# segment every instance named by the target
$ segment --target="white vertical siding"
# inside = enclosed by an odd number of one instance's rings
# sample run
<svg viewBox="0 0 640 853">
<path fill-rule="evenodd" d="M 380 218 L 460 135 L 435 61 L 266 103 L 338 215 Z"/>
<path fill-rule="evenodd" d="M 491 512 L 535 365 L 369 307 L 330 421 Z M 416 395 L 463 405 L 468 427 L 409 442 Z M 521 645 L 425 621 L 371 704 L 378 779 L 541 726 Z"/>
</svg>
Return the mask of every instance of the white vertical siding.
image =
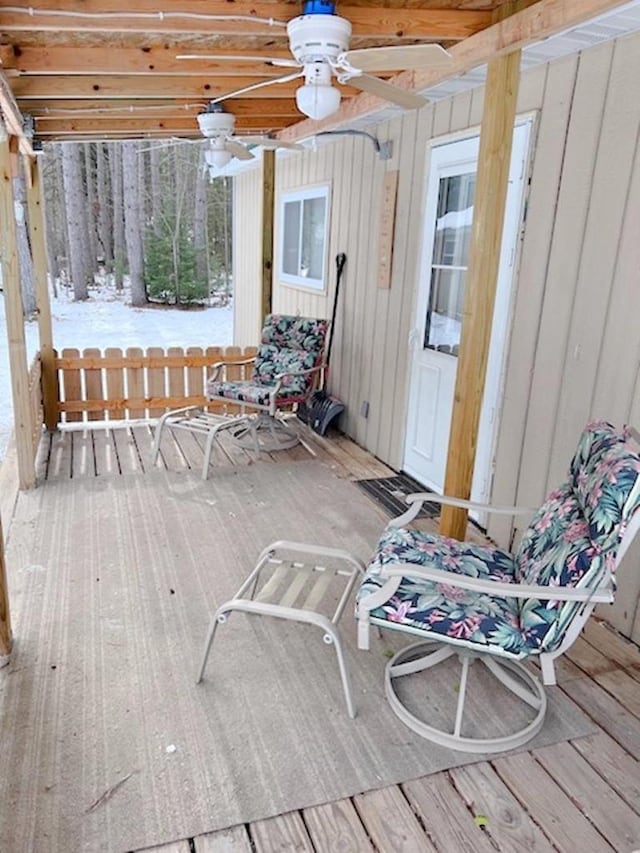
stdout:
<svg viewBox="0 0 640 853">
<path fill-rule="evenodd" d="M 492 498 L 497 502 L 539 503 L 549 489 L 563 479 L 576 440 L 587 419 L 598 417 L 640 425 L 640 324 L 637 319 L 640 296 L 640 35 L 632 35 L 525 72 L 520 83 L 518 112 L 537 112 L 526 221 L 512 303 L 511 322 Z M 420 255 L 426 157 L 430 139 L 479 126 L 484 94 L 481 88 L 406 114 L 369 131 L 393 142 L 393 160 L 380 162 L 367 139 L 340 136 L 318 151 L 278 160 L 277 185 L 279 189 L 331 181 L 330 287 L 326 295 L 307 294 L 274 283 L 274 306 L 277 310 L 323 316 L 330 314 L 336 252 L 345 251 L 348 259 L 336 328 L 331 388 L 348 406 L 341 425 L 350 436 L 394 468 L 402 465 L 407 395 L 408 333 L 412 326 Z M 377 242 L 382 177 L 385 170 L 399 169 L 392 280 L 389 290 L 377 289 Z M 623 569 L 612 621 L 625 633 L 640 638 L 640 575 Z M 259 239 L 258 225 L 242 230 L 235 253 L 256 257 L 250 243 Z M 490 533 L 500 544 L 508 545 L 513 531 L 503 522 L 490 526 Z M 370 402 L 368 420 L 359 415 L 362 400 Z M 235 183 L 253 185 L 254 176 L 242 176 Z M 238 194 L 238 201 L 252 198 L 248 187 Z M 235 305 L 252 311 L 243 296 Z M 250 328 L 246 320 L 238 320 L 238 330 Z M 631 553 L 625 563 L 631 565 L 640 553 Z"/>
<path fill-rule="evenodd" d="M 252 168 L 234 179 L 233 255 L 234 287 L 234 327 L 233 344 L 240 346 L 254 346 L 258 342 L 261 325 L 261 302 L 262 248 L 261 243 L 262 221 L 262 172 L 260 168 Z"/>
<path fill-rule="evenodd" d="M 507 370 L 507 381 L 496 463 L 494 499 L 536 504 L 564 475 L 578 436 L 586 421 L 597 416 L 619 424 L 638 418 L 638 373 L 640 350 L 640 323 L 634 322 L 640 295 L 638 164 L 638 132 L 640 125 L 640 36 L 631 36 L 592 49 L 549 66 L 540 117 L 540 127 L 531 180 L 531 190 Z M 639 551 L 629 554 L 620 573 L 620 590 L 614 608 L 605 614 L 621 631 L 632 636 L 640 585 L 640 576 L 631 570 Z"/>
</svg>

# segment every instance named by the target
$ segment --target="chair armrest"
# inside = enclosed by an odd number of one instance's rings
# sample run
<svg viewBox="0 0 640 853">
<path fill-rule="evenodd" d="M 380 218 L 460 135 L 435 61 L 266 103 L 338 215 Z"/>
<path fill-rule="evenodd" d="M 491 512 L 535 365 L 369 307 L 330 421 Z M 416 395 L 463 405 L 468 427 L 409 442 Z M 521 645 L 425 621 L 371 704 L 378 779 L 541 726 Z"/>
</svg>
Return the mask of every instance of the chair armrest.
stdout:
<svg viewBox="0 0 640 853">
<path fill-rule="evenodd" d="M 378 577 L 383 578 L 393 578 L 402 577 L 433 582 L 462 589 L 508 598 L 551 600 L 552 601 L 585 601 L 601 603 L 609 603 L 613 601 L 613 594 L 610 575 L 600 588 L 591 590 L 572 587 L 515 584 L 477 578 L 409 563 L 394 563 L 392 566 L 383 567 Z"/>
<path fill-rule="evenodd" d="M 512 516 L 519 515 L 533 515 L 538 508 L 522 507 L 510 507 L 478 503 L 460 498 L 423 492 L 408 495 L 405 500 L 410 505 L 407 511 L 389 522 L 387 527 L 401 527 L 411 522 L 418 514 L 424 502 L 429 502 L 452 506 L 470 510 L 475 510 L 492 514 L 504 514 Z"/>
<path fill-rule="evenodd" d="M 255 360 L 255 356 L 252 356 L 245 359 L 230 361 L 217 362 L 211 365 L 211 372 L 206 381 L 213 381 L 217 379 L 220 372 L 224 374 L 228 366 L 241 366 L 253 363 Z"/>
</svg>

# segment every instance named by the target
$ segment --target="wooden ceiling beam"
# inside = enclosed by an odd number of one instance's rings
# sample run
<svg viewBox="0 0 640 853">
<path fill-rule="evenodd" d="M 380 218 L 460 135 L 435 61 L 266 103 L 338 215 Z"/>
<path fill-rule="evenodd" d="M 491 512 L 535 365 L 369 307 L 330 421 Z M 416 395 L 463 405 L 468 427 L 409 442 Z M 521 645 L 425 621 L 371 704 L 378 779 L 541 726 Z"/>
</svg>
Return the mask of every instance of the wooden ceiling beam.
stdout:
<svg viewBox="0 0 640 853">
<path fill-rule="evenodd" d="M 106 100 L 68 100 L 60 99 L 54 101 L 32 100 L 18 101 L 21 112 L 32 116 L 37 120 L 44 120 L 65 118 L 97 118 L 101 117 L 120 118 L 130 118 L 145 115 L 152 117 L 181 118 L 194 117 L 206 107 L 206 100 L 199 101 L 177 100 L 169 101 L 141 99 L 132 104 Z M 253 100 L 248 99 L 233 99 L 225 103 L 225 110 L 232 113 L 237 117 L 270 117 L 301 118 L 293 100 L 283 99 L 267 99 Z"/>
<path fill-rule="evenodd" d="M 83 47 L 71 46 L 48 46 L 44 47 L 0 45 L 0 66 L 3 70 L 26 75 L 124 74 L 129 75 L 148 74 L 191 76 L 281 76 L 286 70 L 255 59 L 261 51 L 252 52 L 252 59 L 241 60 L 241 50 L 223 50 L 198 47 L 184 47 L 168 46 L 144 48 Z M 234 59 L 220 61 L 196 60 L 178 60 L 176 55 L 191 53 L 214 53 L 221 56 L 226 55 Z M 264 57 L 279 58 L 291 58 L 290 50 L 268 49 Z"/>
<path fill-rule="evenodd" d="M 128 33 L 204 34 L 211 35 L 221 34 L 273 36 L 277 32 L 285 33 L 283 27 L 270 24 L 271 19 L 282 25 L 299 12 L 298 7 L 270 2 L 251 3 L 246 0 L 237 0 L 232 4 L 224 0 L 175 0 L 169 9 L 160 10 L 158 0 L 135 0 L 135 5 L 123 9 L 121 0 L 32 0 L 17 0 L 11 5 L 23 7 L 25 12 L 3 10 L 1 28 L 4 33 L 34 31 Z M 491 12 L 468 10 L 404 8 L 390 8 L 378 6 L 341 6 L 339 12 L 352 23 L 354 36 L 455 40 L 463 39 L 489 25 L 491 21 Z M 126 17 L 137 13 L 140 17 Z"/>
<path fill-rule="evenodd" d="M 253 84 L 258 81 L 253 77 L 224 78 L 224 83 L 209 77 L 141 76 L 107 75 L 102 77 L 80 76 L 44 76 L 11 78 L 11 85 L 15 98 L 23 101 L 30 99 L 82 98 L 99 99 L 105 98 L 125 100 L 140 98 L 165 98 L 176 97 L 207 101 L 216 98 L 223 98 L 233 91 Z M 293 98 L 301 80 L 261 87 L 246 94 L 247 99 L 270 99 Z M 346 96 L 355 95 L 355 88 L 341 85 L 341 93 Z"/>
<path fill-rule="evenodd" d="M 422 91 L 487 63 L 493 58 L 512 52 L 543 40 L 624 5 L 629 0 L 540 0 L 448 49 L 455 61 L 446 69 L 411 71 L 404 72 L 392 78 L 389 82 L 406 89 Z M 310 136 L 323 130 L 329 130 L 379 111 L 389 104 L 385 101 L 366 92 L 357 97 L 343 102 L 340 109 L 330 117 L 322 121 L 305 120 L 283 131 L 279 136 L 284 140 L 293 141 Z"/>
<path fill-rule="evenodd" d="M 187 117 L 181 119 L 171 118 L 74 118 L 59 117 L 55 119 L 36 120 L 36 135 L 40 138 L 77 134 L 94 134 L 99 137 L 105 132 L 116 134 L 121 132 L 134 133 L 150 133 L 155 132 L 169 136 L 177 135 L 183 137 L 203 140 L 195 119 Z M 236 132 L 249 131 L 276 132 L 287 126 L 292 120 L 285 117 L 276 118 L 247 116 L 239 118 L 236 123 Z"/>
<path fill-rule="evenodd" d="M 3 123 L 7 133 L 11 136 L 17 137 L 19 142 L 19 148 L 22 154 L 31 158 L 35 156 L 30 140 L 26 135 L 23 127 L 24 121 L 23 116 L 17 104 L 8 82 L 3 73 L 0 72 L 0 130 Z"/>
</svg>

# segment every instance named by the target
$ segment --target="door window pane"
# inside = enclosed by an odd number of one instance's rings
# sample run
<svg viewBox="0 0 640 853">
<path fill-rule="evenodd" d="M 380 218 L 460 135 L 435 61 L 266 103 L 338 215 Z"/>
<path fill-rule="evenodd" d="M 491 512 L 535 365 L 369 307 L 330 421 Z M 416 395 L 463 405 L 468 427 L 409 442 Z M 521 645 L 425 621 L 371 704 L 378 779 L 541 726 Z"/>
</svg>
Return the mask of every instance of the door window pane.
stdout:
<svg viewBox="0 0 640 853">
<path fill-rule="evenodd" d="M 474 172 L 440 179 L 439 186 L 438 204 L 431 270 L 431 289 L 425 327 L 424 347 L 456 355 L 459 347 L 465 284 L 469 252 L 476 176 Z"/>
</svg>

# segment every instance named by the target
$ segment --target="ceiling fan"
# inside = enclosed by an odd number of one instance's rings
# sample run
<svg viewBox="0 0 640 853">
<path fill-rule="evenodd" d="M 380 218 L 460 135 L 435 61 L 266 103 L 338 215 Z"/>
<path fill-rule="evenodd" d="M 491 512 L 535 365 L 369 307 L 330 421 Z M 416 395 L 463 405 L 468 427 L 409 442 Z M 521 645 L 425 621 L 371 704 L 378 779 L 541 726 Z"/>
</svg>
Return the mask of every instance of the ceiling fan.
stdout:
<svg viewBox="0 0 640 853">
<path fill-rule="evenodd" d="M 293 59 L 186 54 L 178 55 L 177 59 L 244 60 L 254 59 L 276 66 L 297 69 L 292 73 L 263 81 L 226 94 L 212 103 L 234 97 L 262 87 L 291 81 L 303 77 L 305 82 L 296 92 L 296 102 L 299 110 L 312 119 L 321 120 L 338 110 L 341 98 L 340 90 L 331 84 L 333 77 L 341 84 L 346 83 L 408 109 L 419 108 L 427 102 L 422 96 L 384 81 L 368 73 L 445 66 L 453 62 L 451 55 L 438 44 L 403 45 L 349 50 L 349 41 L 352 30 L 350 22 L 335 13 L 335 3 L 324 0 L 306 0 L 303 6 L 303 14 L 289 21 L 286 27 Z"/>
<path fill-rule="evenodd" d="M 282 141 L 266 136 L 234 136 L 235 116 L 225 111 L 220 103 L 212 101 L 196 116 L 201 133 L 210 142 L 205 152 L 205 161 L 210 170 L 224 168 L 234 156 L 239 160 L 251 160 L 256 158 L 249 148 L 260 146 L 266 149 L 286 148 L 296 150 L 305 150 L 303 145 Z M 177 137 L 146 148 L 140 149 L 141 153 L 157 148 L 165 148 L 186 143 L 200 143 L 204 140 L 181 139 Z"/>
<path fill-rule="evenodd" d="M 235 116 L 225 111 L 221 104 L 216 101 L 211 101 L 204 111 L 200 112 L 197 116 L 198 125 L 203 136 L 208 139 L 210 144 L 205 153 L 205 159 L 208 166 L 212 168 L 223 168 L 234 157 L 240 160 L 250 160 L 255 158 L 247 146 L 260 146 L 264 148 L 285 148 L 303 150 L 304 146 L 261 136 L 234 136 Z"/>
</svg>

